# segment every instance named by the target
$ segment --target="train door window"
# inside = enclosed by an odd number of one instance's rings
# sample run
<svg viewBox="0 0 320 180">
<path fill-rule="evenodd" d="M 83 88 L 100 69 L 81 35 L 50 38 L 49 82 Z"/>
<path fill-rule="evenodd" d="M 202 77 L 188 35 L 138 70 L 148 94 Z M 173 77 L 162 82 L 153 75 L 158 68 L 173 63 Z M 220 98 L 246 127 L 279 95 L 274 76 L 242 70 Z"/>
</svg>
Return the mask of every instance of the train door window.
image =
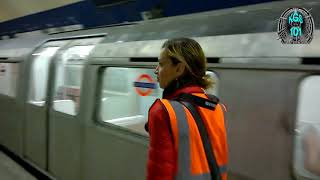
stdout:
<svg viewBox="0 0 320 180">
<path fill-rule="evenodd" d="M 83 45 L 81 46 L 74 46 L 67 49 L 58 57 L 57 62 L 55 82 L 55 92 L 53 106 L 53 110 L 57 111 L 72 115 L 76 115 L 78 111 L 80 103 L 80 90 L 81 86 L 83 69 L 84 65 L 84 61 L 91 51 L 95 45 Z"/>
<path fill-rule="evenodd" d="M 310 76 L 303 79 L 300 85 L 299 90 L 297 112 L 296 119 L 297 117 L 296 132 L 295 140 L 294 159 L 294 165 L 295 173 L 298 177 L 298 179 L 320 179 L 320 113 L 319 109 L 320 105 L 320 75 L 313 75 L 315 76 Z"/>
<path fill-rule="evenodd" d="M 102 77 L 102 83 L 100 97 L 100 105 L 98 113 L 99 120 L 104 123 L 110 123 L 119 126 L 121 126 L 132 131 L 142 134 L 147 134 L 144 128 L 144 126 L 147 121 L 149 108 L 157 98 L 161 98 L 163 90 L 161 89 L 156 81 L 156 77 L 154 73 L 154 69 L 109 67 L 104 69 Z"/>
<path fill-rule="evenodd" d="M 18 63 L 0 63 L 0 94 L 5 95 L 12 97 L 15 97 L 16 95 L 17 87 L 17 83 L 19 71 L 19 68 L 20 64 Z"/>
<path fill-rule="evenodd" d="M 147 120 L 147 116 L 149 108 L 155 100 L 157 98 L 161 98 L 162 92 L 155 80 L 154 69 L 131 68 L 113 67 L 109 67 L 104 69 L 102 77 L 101 95 L 99 113 L 100 121 L 105 122 L 124 127 L 131 130 L 139 133 L 146 134 L 144 127 Z"/>
<path fill-rule="evenodd" d="M 39 50 L 33 54 L 33 62 L 31 70 L 30 88 L 29 91 L 29 103 L 39 106 L 43 106 L 45 102 L 46 98 L 47 86 L 49 70 L 50 60 L 59 48 L 60 47 L 47 47 Z"/>
</svg>

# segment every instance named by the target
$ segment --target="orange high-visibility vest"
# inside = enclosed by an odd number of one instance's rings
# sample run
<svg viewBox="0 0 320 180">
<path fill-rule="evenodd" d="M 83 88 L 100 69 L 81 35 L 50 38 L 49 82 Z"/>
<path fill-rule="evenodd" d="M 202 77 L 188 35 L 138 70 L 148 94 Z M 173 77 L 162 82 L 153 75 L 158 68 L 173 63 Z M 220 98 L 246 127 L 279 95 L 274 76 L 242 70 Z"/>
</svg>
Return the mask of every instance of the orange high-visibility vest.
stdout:
<svg viewBox="0 0 320 180">
<path fill-rule="evenodd" d="M 176 180 L 210 180 L 211 178 L 210 170 L 201 137 L 195 120 L 189 110 L 179 102 L 164 99 L 160 99 L 167 110 L 170 119 L 170 123 L 173 135 L 175 149 L 178 154 Z M 218 103 L 214 111 L 203 107 L 197 107 L 197 109 L 207 130 L 216 162 L 219 168 L 221 180 L 227 180 L 227 174 L 226 170 L 228 159 L 226 131 L 223 112 L 220 105 Z M 202 93 L 195 93 L 194 95 L 208 99 L 206 95 Z"/>
</svg>

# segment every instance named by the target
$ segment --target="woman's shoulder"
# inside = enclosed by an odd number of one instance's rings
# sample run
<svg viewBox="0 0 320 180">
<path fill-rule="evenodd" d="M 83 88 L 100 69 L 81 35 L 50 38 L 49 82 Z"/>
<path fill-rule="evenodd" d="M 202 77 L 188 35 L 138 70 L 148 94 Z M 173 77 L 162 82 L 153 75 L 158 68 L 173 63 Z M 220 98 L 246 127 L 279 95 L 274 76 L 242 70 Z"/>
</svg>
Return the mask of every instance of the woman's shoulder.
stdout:
<svg viewBox="0 0 320 180">
<path fill-rule="evenodd" d="M 152 105 L 151 105 L 149 109 L 149 113 L 156 114 L 164 112 L 166 112 L 165 108 L 160 99 L 156 99 Z"/>
<path fill-rule="evenodd" d="M 161 132 L 164 132 L 164 129 L 170 129 L 169 119 L 169 115 L 165 107 L 159 99 L 157 99 L 151 106 L 149 110 L 148 122 L 147 127 L 148 125 L 148 130 L 153 131 L 153 133 L 156 133 L 159 128 L 162 129 Z M 170 133 L 170 130 L 169 131 Z"/>
</svg>

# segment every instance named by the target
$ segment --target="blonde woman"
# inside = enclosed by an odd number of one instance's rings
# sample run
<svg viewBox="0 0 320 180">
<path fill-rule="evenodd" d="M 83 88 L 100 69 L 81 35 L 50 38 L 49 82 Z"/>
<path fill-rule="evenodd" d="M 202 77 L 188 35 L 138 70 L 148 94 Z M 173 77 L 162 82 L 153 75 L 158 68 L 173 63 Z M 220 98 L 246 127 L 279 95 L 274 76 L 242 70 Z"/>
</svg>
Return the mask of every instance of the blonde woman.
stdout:
<svg viewBox="0 0 320 180">
<path fill-rule="evenodd" d="M 228 159 L 226 132 L 223 113 L 218 99 L 211 95 L 206 94 L 204 90 L 213 85 L 213 84 L 206 72 L 207 62 L 203 51 L 200 45 L 195 40 L 187 38 L 170 39 L 163 44 L 158 65 L 155 70 L 160 87 L 164 89 L 162 99 L 157 99 L 149 110 L 148 122 L 146 128 L 150 135 L 150 140 L 147 171 L 147 180 L 179 180 L 198 179 L 200 180 L 219 179 L 227 180 L 226 168 Z"/>
</svg>

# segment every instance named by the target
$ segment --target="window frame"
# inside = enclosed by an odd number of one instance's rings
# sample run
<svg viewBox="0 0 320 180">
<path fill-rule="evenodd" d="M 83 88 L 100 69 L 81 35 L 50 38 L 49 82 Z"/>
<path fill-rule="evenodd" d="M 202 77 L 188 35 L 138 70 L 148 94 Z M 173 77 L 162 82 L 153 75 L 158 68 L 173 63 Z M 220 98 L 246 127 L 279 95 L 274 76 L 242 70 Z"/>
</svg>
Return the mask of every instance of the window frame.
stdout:
<svg viewBox="0 0 320 180">
<path fill-rule="evenodd" d="M 58 44 L 50 44 L 50 42 L 49 41 L 49 45 L 41 47 L 34 52 L 32 58 L 30 72 L 30 78 L 28 87 L 27 102 L 30 104 L 41 107 L 45 106 L 46 102 L 48 101 L 48 97 L 49 85 L 51 83 L 48 83 L 50 76 L 50 69 L 52 65 L 52 61 L 54 61 L 55 57 L 59 52 L 59 50 L 64 46 L 62 46 Z M 34 54 L 40 53 L 44 52 L 42 51 L 49 48 L 57 48 L 53 54 L 49 57 L 48 61 L 47 82 L 44 84 L 46 84 L 44 88 L 44 96 L 43 101 L 36 101 L 35 98 L 31 98 L 31 93 L 34 92 L 31 88 L 35 86 L 31 86 L 31 84 L 33 81 L 33 75 L 35 63 L 41 59 L 37 60 L 37 59 Z"/>
<path fill-rule="evenodd" d="M 56 112 L 75 117 L 79 115 L 81 103 L 81 91 L 83 83 L 84 75 L 84 71 L 86 66 L 86 62 L 90 55 L 90 53 L 92 53 L 95 46 L 95 44 L 76 44 L 78 43 L 73 44 L 72 42 L 62 49 L 54 59 L 55 63 L 54 68 L 55 66 L 55 70 L 53 78 L 54 79 L 54 83 L 52 91 L 52 101 L 51 99 L 52 107 L 53 111 Z M 75 61 L 71 58 L 63 59 L 66 52 L 71 49 L 75 47 L 84 47 L 86 46 L 91 46 L 91 48 L 88 52 L 88 54 L 83 57 L 80 58 L 82 62 L 77 62 L 74 64 L 70 64 L 68 65 L 75 66 L 73 65 L 81 66 L 81 76 L 79 90 L 79 94 L 78 99 L 79 97 L 79 103 L 77 104 L 74 100 L 70 99 L 55 99 L 58 94 L 59 87 L 57 81 L 58 83 L 58 71 L 60 64 L 59 64 L 60 62 L 64 69 L 68 63 L 70 59 L 73 61 Z M 57 101 L 62 101 L 64 100 L 71 100 L 75 105 L 75 110 L 74 114 L 72 113 L 68 113 L 64 111 L 62 111 L 56 108 Z M 63 80 L 65 84 L 66 78 L 66 74 L 64 73 Z M 65 68 L 63 71 L 65 72 Z"/>
</svg>

